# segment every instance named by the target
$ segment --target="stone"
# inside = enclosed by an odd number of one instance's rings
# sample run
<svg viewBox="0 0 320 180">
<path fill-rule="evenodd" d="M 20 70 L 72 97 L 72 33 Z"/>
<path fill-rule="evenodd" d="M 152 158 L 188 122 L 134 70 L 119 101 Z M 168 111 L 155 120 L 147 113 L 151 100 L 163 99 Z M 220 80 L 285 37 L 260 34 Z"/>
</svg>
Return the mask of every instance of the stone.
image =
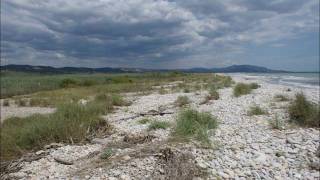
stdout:
<svg viewBox="0 0 320 180">
<path fill-rule="evenodd" d="M 123 174 L 124 175 L 120 175 L 120 179 L 123 180 L 131 180 L 130 176 Z"/>
<path fill-rule="evenodd" d="M 260 164 L 265 164 L 267 159 L 266 155 L 263 153 L 257 153 L 257 157 L 254 159 L 255 163 Z"/>
<path fill-rule="evenodd" d="M 39 155 L 44 154 L 46 152 L 44 150 L 40 150 L 38 151 L 34 154 Z"/>
<path fill-rule="evenodd" d="M 125 161 L 131 160 L 130 159 L 132 158 L 128 155 L 126 155 L 121 158 Z"/>
</svg>

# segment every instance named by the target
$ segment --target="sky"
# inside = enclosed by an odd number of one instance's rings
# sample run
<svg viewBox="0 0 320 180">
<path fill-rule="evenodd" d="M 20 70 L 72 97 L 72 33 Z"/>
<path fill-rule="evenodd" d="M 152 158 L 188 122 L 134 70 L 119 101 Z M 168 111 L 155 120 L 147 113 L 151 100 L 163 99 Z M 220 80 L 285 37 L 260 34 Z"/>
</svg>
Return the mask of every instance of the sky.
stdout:
<svg viewBox="0 0 320 180">
<path fill-rule="evenodd" d="M 16 0 L 1 0 L 1 65 L 10 64 L 19 64 L 40 65 L 60 67 L 64 66 L 85 67 L 129 67 L 163 69 L 202 67 L 208 68 L 215 67 L 223 67 L 236 64 L 246 64 L 262 66 L 274 69 L 301 71 L 319 71 L 319 0 L 157 0 Z"/>
</svg>

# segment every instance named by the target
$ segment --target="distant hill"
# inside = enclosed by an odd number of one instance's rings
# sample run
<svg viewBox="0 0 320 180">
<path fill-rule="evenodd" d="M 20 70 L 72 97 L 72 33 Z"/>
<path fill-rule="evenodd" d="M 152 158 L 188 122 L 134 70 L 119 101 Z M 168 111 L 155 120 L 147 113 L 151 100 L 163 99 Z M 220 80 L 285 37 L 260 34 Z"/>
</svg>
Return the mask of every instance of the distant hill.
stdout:
<svg viewBox="0 0 320 180">
<path fill-rule="evenodd" d="M 1 71 L 8 71 L 25 72 L 36 73 L 55 74 L 59 74 L 82 73 L 127 73 L 150 72 L 156 72 L 179 71 L 183 72 L 202 73 L 207 73 L 211 72 L 222 73 L 234 73 L 238 72 L 255 73 L 273 73 L 286 72 L 288 71 L 277 70 L 273 70 L 263 67 L 256 66 L 250 65 L 234 65 L 222 68 L 202 68 L 180 69 L 169 70 L 167 69 L 154 69 L 132 68 L 112 68 L 108 67 L 98 68 L 94 68 L 72 67 L 65 67 L 57 68 L 49 66 L 43 66 L 21 65 L 6 65 L 1 67 Z"/>
</svg>

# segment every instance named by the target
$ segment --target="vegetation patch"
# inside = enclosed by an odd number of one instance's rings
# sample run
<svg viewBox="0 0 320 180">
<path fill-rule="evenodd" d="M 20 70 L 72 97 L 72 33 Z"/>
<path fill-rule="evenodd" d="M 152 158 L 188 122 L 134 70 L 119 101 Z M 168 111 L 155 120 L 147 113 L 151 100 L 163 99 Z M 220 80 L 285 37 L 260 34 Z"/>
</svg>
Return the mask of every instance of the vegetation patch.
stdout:
<svg viewBox="0 0 320 180">
<path fill-rule="evenodd" d="M 267 113 L 267 112 L 258 106 L 256 105 L 252 106 L 251 106 L 247 113 L 249 116 L 260 115 L 268 114 Z"/>
<path fill-rule="evenodd" d="M 233 95 L 236 97 L 238 97 L 242 95 L 250 94 L 253 89 L 256 89 L 261 86 L 257 85 L 259 84 L 253 83 L 249 84 L 243 83 L 237 83 L 233 90 Z"/>
<path fill-rule="evenodd" d="M 172 125 L 168 122 L 166 121 L 152 121 L 149 126 L 148 129 L 149 130 L 164 129 L 166 129 Z"/>
<path fill-rule="evenodd" d="M 114 153 L 112 148 L 106 148 L 100 156 L 101 159 L 109 159 L 113 154 Z"/>
<path fill-rule="evenodd" d="M 10 106 L 10 103 L 8 99 L 4 99 L 3 102 L 3 106 Z"/>
<path fill-rule="evenodd" d="M 190 103 L 190 99 L 186 96 L 178 96 L 177 101 L 176 99 L 175 103 L 178 107 L 182 107 Z"/>
<path fill-rule="evenodd" d="M 142 118 L 144 119 L 141 119 L 137 122 L 140 124 L 146 124 L 150 122 L 151 120 L 147 118 Z"/>
<path fill-rule="evenodd" d="M 314 104 L 306 99 L 305 95 L 303 93 L 299 93 L 295 95 L 295 99 L 291 102 L 288 108 L 289 115 L 290 117 L 290 121 L 297 124 L 301 126 L 312 127 L 320 127 L 320 115 L 319 106 L 318 104 Z"/>
<path fill-rule="evenodd" d="M 282 101 L 280 102 L 285 101 L 289 101 L 289 98 L 287 96 L 280 94 L 278 94 L 274 96 L 275 100 L 278 101 Z"/>
<path fill-rule="evenodd" d="M 89 102 L 86 106 L 75 104 L 65 104 L 58 107 L 55 113 L 46 115 L 36 114 L 28 117 L 22 118 L 13 117 L 6 120 L 2 123 L 1 132 L 1 159 L 8 160 L 19 157 L 24 153 L 33 150 L 37 150 L 41 148 L 45 145 L 53 142 L 76 143 L 83 142 L 90 137 L 109 130 L 110 128 L 106 121 L 100 118 L 100 115 L 107 113 L 106 104 L 101 102 Z"/>
<path fill-rule="evenodd" d="M 270 122 L 270 126 L 274 129 L 283 130 L 284 128 L 284 123 L 283 119 L 281 119 L 276 115 Z"/>
<path fill-rule="evenodd" d="M 217 121 L 216 117 L 214 117 L 209 113 L 203 112 L 199 112 L 195 110 L 189 109 L 180 112 L 177 119 L 177 122 L 173 135 L 179 138 L 185 139 L 186 138 L 195 138 L 201 142 L 205 144 L 210 144 L 210 142 L 208 134 L 208 130 L 216 128 L 218 124 Z"/>
</svg>

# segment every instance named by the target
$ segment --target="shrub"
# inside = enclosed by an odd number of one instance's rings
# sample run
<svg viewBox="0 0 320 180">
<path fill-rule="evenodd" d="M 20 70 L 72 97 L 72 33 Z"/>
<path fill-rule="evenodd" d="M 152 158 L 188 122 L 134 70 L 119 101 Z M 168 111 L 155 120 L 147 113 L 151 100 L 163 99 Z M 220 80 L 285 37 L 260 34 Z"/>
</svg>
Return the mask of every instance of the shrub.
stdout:
<svg viewBox="0 0 320 180">
<path fill-rule="evenodd" d="M 186 96 L 178 96 L 177 101 L 176 99 L 175 104 L 179 107 L 185 106 L 186 105 L 190 103 L 190 101 L 188 97 Z"/>
<path fill-rule="evenodd" d="M 188 88 L 184 88 L 183 91 L 185 93 L 190 93 L 190 89 Z"/>
<path fill-rule="evenodd" d="M 103 102 L 107 102 L 112 105 L 117 106 L 126 106 L 130 105 L 130 103 L 124 100 L 120 95 L 116 94 L 107 94 L 103 93 L 98 95 L 95 97 L 95 100 L 101 102 L 101 101 Z"/>
<path fill-rule="evenodd" d="M 208 136 L 207 131 L 211 129 L 213 129 L 217 127 L 217 119 L 210 114 L 211 113 L 199 112 L 195 110 L 188 109 L 188 110 L 181 111 L 178 116 L 177 121 L 176 127 L 173 133 L 176 136 L 184 138 L 189 138 L 193 137 L 197 138 L 200 142 L 206 143 L 210 143 Z"/>
<path fill-rule="evenodd" d="M 251 86 L 250 85 L 250 84 L 241 83 L 237 83 L 233 90 L 233 93 L 235 97 L 238 97 L 242 95 L 250 94 L 252 90 Z"/>
<path fill-rule="evenodd" d="M 152 121 L 149 126 L 148 129 L 149 130 L 164 129 L 168 129 L 166 128 L 170 127 L 170 123 L 165 121 Z"/>
<path fill-rule="evenodd" d="M 30 101 L 30 106 L 38 106 L 47 107 L 51 105 L 48 99 L 38 98 L 31 98 Z"/>
<path fill-rule="evenodd" d="M 164 95 L 162 94 L 167 94 L 168 93 L 166 89 L 165 91 L 165 88 L 161 87 L 159 90 L 159 94 Z"/>
<path fill-rule="evenodd" d="M 276 94 L 274 98 L 278 101 L 288 101 L 289 99 L 289 98 L 283 95 L 279 94 L 277 96 Z"/>
<path fill-rule="evenodd" d="M 268 113 L 259 107 L 260 106 L 254 105 L 256 106 L 251 106 L 247 114 L 250 116 L 259 115 L 267 114 Z"/>
<path fill-rule="evenodd" d="M 27 102 L 26 99 L 19 99 L 15 101 L 15 102 L 18 106 L 23 107 L 27 106 Z"/>
<path fill-rule="evenodd" d="M 3 102 L 3 106 L 10 106 L 9 100 L 8 99 L 4 99 Z"/>
<path fill-rule="evenodd" d="M 90 136 L 92 136 L 100 132 L 104 132 L 110 128 L 104 119 L 100 119 L 100 115 L 105 112 L 104 104 L 95 102 L 91 102 L 84 106 L 76 104 L 66 104 L 59 106 L 55 112 L 51 114 L 45 115 L 36 114 L 25 118 L 18 118 L 16 117 L 7 119 L 2 124 L 1 131 L 1 159 L 7 160 L 16 158 L 20 156 L 25 152 L 42 148 L 45 145 L 54 142 L 77 143 L 85 141 Z"/>
<path fill-rule="evenodd" d="M 210 89 L 209 94 L 211 98 L 211 99 L 216 100 L 220 99 L 219 98 L 219 94 L 217 90 L 215 89 Z"/>
<path fill-rule="evenodd" d="M 261 86 L 256 83 L 250 83 L 250 88 L 253 89 L 257 89 Z"/>
<path fill-rule="evenodd" d="M 60 83 L 60 87 L 63 88 L 68 88 L 75 87 L 79 84 L 78 83 L 76 80 L 69 78 L 65 78 L 67 79 L 63 79 Z"/>
<path fill-rule="evenodd" d="M 137 122 L 140 124 L 146 124 L 151 121 L 149 120 L 151 119 L 146 118 L 142 118 L 144 119 L 141 119 Z"/>
<path fill-rule="evenodd" d="M 100 158 L 103 159 L 109 159 L 113 154 L 113 149 L 111 148 L 107 148 L 107 150 L 106 148 L 102 154 L 101 154 Z"/>
<path fill-rule="evenodd" d="M 304 94 L 303 93 L 299 93 L 295 95 L 295 98 L 291 103 L 288 108 L 290 119 L 290 121 L 302 126 L 315 127 L 320 127 L 320 118 L 319 105 L 313 104 L 307 100 Z"/>
<path fill-rule="evenodd" d="M 82 82 L 82 86 L 88 86 L 86 87 L 92 86 L 98 84 L 96 81 L 92 80 L 85 80 Z"/>
<path fill-rule="evenodd" d="M 284 129 L 284 122 L 281 118 L 280 120 L 277 115 L 274 117 L 275 118 L 270 121 L 270 125 L 273 129 L 277 129 L 282 130 Z"/>
</svg>

